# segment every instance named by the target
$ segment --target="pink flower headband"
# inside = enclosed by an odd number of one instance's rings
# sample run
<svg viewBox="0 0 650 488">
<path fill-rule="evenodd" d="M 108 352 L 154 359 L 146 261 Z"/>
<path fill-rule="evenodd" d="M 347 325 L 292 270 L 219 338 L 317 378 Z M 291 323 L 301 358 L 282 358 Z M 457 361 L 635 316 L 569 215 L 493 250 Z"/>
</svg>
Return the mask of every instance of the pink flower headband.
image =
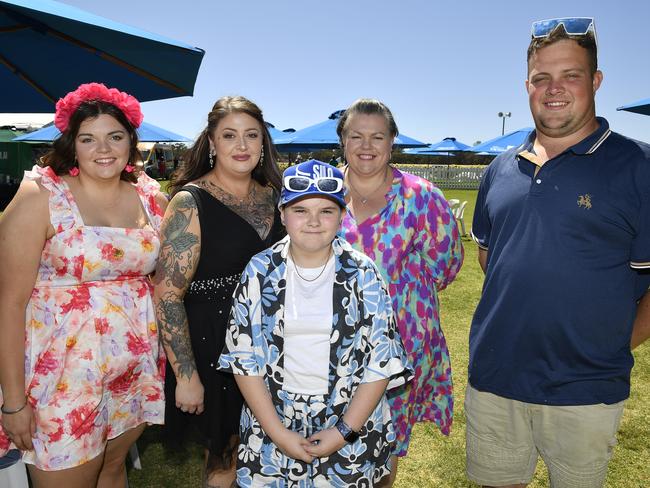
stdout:
<svg viewBox="0 0 650 488">
<path fill-rule="evenodd" d="M 54 123 L 58 130 L 63 133 L 68 127 L 70 118 L 83 102 L 94 100 L 106 102 L 115 106 L 121 110 L 134 128 L 139 127 L 143 119 L 143 115 L 140 108 L 140 104 L 136 98 L 115 88 L 107 88 L 104 84 L 98 83 L 81 84 L 75 91 L 69 93 L 63 98 L 59 99 L 56 105 L 56 111 Z"/>
</svg>

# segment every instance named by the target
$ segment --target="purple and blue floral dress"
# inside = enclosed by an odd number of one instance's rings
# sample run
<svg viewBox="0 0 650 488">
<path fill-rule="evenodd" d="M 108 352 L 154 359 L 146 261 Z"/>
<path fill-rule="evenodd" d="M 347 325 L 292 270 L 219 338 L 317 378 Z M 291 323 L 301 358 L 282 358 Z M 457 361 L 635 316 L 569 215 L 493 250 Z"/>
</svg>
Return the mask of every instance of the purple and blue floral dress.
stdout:
<svg viewBox="0 0 650 488">
<path fill-rule="evenodd" d="M 373 259 L 389 288 L 400 334 L 408 356 L 415 369 L 415 378 L 406 385 L 387 392 L 397 439 L 395 455 L 406 456 L 413 424 L 422 421 L 434 421 L 445 435 L 449 434 L 453 417 L 453 400 L 450 356 L 440 323 L 438 293 L 451 283 L 461 268 L 463 257 L 463 249 L 457 225 L 448 204 L 440 190 L 427 180 L 393 168 L 393 184 L 387 195 L 387 204 L 380 212 L 359 224 L 350 212 L 345 215 L 340 234 L 356 249 L 361 251 Z"/>
</svg>

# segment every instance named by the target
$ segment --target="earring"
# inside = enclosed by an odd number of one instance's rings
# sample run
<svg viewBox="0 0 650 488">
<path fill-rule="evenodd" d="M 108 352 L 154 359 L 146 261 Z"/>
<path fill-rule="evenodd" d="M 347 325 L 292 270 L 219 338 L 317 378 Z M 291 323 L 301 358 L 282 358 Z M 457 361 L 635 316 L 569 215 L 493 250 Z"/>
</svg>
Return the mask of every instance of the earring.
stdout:
<svg viewBox="0 0 650 488">
<path fill-rule="evenodd" d="M 124 171 L 126 171 L 127 173 L 131 173 L 133 172 L 135 168 L 134 166 L 130 164 L 130 162 L 125 166 Z"/>
<path fill-rule="evenodd" d="M 216 157 L 216 154 L 213 148 L 210 148 L 209 153 L 209 164 L 210 168 L 214 168 L 215 161 Z"/>
</svg>

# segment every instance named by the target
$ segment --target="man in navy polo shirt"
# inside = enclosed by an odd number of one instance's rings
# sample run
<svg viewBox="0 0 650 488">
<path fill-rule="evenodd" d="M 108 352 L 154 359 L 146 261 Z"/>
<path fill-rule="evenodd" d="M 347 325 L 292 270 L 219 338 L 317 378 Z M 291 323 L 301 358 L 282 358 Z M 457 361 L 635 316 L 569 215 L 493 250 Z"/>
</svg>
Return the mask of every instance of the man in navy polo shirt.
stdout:
<svg viewBox="0 0 650 488">
<path fill-rule="evenodd" d="M 552 487 L 599 487 L 603 486 L 625 400 L 629 394 L 629 379 L 633 361 L 630 349 L 633 328 L 635 346 L 650 334 L 650 294 L 644 296 L 647 285 L 638 270 L 650 267 L 650 147 L 611 131 L 606 120 L 595 116 L 594 96 L 604 77 L 597 67 L 594 19 L 574 18 L 535 22 L 528 52 L 528 77 L 526 85 L 536 129 L 525 144 L 496 158 L 486 171 L 478 195 L 472 233 L 479 246 L 479 261 L 486 275 L 481 299 L 474 316 L 470 334 L 469 382 L 466 399 L 467 427 L 467 472 L 470 479 L 485 486 L 523 487 L 531 481 L 539 454 L 547 464 Z"/>
</svg>

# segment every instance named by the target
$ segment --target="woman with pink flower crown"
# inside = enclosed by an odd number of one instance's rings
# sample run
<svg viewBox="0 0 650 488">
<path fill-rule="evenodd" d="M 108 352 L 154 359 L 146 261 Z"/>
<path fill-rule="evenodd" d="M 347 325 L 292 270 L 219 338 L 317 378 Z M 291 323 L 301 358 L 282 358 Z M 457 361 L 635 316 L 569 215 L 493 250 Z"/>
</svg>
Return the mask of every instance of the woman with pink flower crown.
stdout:
<svg viewBox="0 0 650 488">
<path fill-rule="evenodd" d="M 95 82 L 81 86 L 56 103 L 55 125 L 62 133 L 41 163 L 26 173 L 18 192 L 0 219 L 0 383 L 0 458 L 10 449 L 20 449 L 35 487 L 125 487 L 126 477 L 124 462 L 129 449 L 148 423 L 162 424 L 164 412 L 163 383 L 164 354 L 159 346 L 149 275 L 154 270 L 159 247 L 159 228 L 166 203 L 157 183 L 142 173 L 136 178 L 132 170 L 138 157 L 136 130 L 143 118 L 138 101 L 132 96 Z"/>
</svg>

